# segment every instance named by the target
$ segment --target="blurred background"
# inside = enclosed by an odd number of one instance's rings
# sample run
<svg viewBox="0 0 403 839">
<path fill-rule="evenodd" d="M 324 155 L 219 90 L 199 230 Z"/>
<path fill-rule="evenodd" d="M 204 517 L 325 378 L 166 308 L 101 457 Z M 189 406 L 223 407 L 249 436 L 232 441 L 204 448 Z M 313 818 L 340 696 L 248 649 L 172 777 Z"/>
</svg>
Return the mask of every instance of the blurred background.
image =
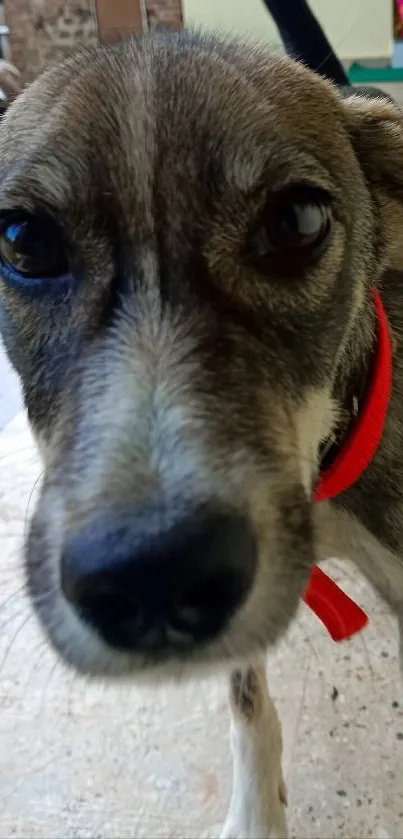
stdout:
<svg viewBox="0 0 403 839">
<path fill-rule="evenodd" d="M 47 62 L 66 54 L 81 41 L 88 42 L 96 38 L 96 6 L 106 8 L 110 0 L 44 0 L 2 0 L 3 15 L 10 32 L 10 45 L 13 61 L 20 70 L 24 79 L 33 78 Z M 323 26 L 332 45 L 340 57 L 347 62 L 376 62 L 381 67 L 393 66 L 394 60 L 394 41 L 402 37 L 398 0 L 311 0 L 311 7 Z M 139 26 L 144 25 L 144 12 L 149 26 L 166 25 L 177 28 L 184 24 L 201 24 L 205 28 L 219 28 L 236 33 L 247 34 L 278 44 L 279 38 L 276 28 L 262 0 L 168 0 L 116 0 L 113 4 L 114 14 L 118 16 L 117 7 L 122 6 L 122 16 L 128 6 L 132 15 L 135 7 L 139 8 Z"/>
</svg>

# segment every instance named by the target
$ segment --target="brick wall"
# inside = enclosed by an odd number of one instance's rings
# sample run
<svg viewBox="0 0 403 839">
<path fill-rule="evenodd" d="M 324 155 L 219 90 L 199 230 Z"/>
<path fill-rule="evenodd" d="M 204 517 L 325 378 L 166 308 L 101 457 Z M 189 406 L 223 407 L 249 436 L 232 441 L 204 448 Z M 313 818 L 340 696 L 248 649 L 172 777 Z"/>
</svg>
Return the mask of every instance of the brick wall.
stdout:
<svg viewBox="0 0 403 839">
<path fill-rule="evenodd" d="M 48 62 L 60 60 L 81 43 L 89 43 L 96 39 L 96 26 L 89 0 L 11 0 L 5 2 L 5 18 L 10 30 L 10 41 L 13 61 L 22 73 L 25 80 L 32 80 Z"/>
<path fill-rule="evenodd" d="M 152 26 L 158 25 L 169 26 L 176 28 L 180 28 L 183 22 L 181 0 L 147 0 L 147 13 L 149 24 Z"/>
<path fill-rule="evenodd" d="M 31 66 L 35 67 L 38 63 L 37 54 L 37 48 L 33 41 L 33 31 L 31 17 L 30 3 L 26 0 L 13 0 L 5 3 L 5 21 L 10 28 L 11 37 L 10 42 L 12 53 L 12 58 L 15 63 L 24 73 L 26 66 Z"/>
<path fill-rule="evenodd" d="M 10 39 L 13 61 L 23 74 L 23 78 L 28 81 L 35 77 L 45 65 L 52 61 L 59 60 L 68 54 L 79 44 L 93 42 L 97 37 L 97 33 L 91 0 L 5 0 L 5 17 L 10 30 Z M 147 0 L 147 10 L 150 26 L 162 25 L 180 28 L 182 21 L 182 13 L 181 0 Z"/>
</svg>

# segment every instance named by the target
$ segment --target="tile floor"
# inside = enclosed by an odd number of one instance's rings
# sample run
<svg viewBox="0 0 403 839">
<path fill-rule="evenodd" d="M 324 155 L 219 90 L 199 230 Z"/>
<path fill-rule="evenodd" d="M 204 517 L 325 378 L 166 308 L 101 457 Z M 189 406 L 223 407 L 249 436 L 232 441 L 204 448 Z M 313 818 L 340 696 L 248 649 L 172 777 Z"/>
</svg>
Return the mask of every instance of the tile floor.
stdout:
<svg viewBox="0 0 403 839">
<path fill-rule="evenodd" d="M 13 836 L 23 839 L 69 839 L 131 837 L 218 837 L 230 791 L 230 761 L 225 686 L 218 679 L 155 690 L 87 683 L 64 669 L 44 643 L 22 591 L 20 551 L 27 515 L 33 504 L 40 467 L 24 415 L 21 411 L 0 433 L 0 839 Z M 364 582 L 333 560 L 332 572 L 370 613 L 371 621 L 365 632 L 349 642 L 336 646 L 304 606 L 286 640 L 268 658 L 269 681 L 283 721 L 285 745 L 285 769 L 290 795 L 290 827 L 297 839 L 403 837 L 403 690 L 399 679 L 395 623 Z"/>
<path fill-rule="evenodd" d="M 18 385 L 0 350 L 0 839 L 81 839 L 218 837 L 230 792 L 231 765 L 229 751 L 225 685 L 216 679 L 156 690 L 90 684 L 67 672 L 44 643 L 22 591 L 20 552 L 28 511 L 32 508 L 40 467 L 20 403 Z M 393 619 L 356 572 L 333 560 L 330 571 L 370 614 L 371 621 L 364 633 L 338 647 L 304 606 L 286 640 L 268 658 L 269 682 L 282 719 L 285 744 L 285 771 L 290 797 L 289 822 L 295 839 L 401 839 L 403 835 L 403 687 L 398 674 L 396 633 Z M 403 85 L 394 85 L 390 92 L 403 102 Z"/>
</svg>

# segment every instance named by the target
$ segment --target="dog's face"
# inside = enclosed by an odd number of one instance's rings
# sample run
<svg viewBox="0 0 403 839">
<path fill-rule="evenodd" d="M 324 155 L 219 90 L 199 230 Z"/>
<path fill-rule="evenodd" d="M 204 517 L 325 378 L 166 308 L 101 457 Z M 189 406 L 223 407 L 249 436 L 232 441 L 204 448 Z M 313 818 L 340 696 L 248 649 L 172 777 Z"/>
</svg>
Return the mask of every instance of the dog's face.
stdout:
<svg viewBox="0 0 403 839">
<path fill-rule="evenodd" d="M 123 674 L 169 663 L 169 667 L 247 656 L 277 639 L 294 615 L 315 557 L 311 496 L 318 472 L 318 450 L 335 421 L 334 382 L 352 334 L 357 335 L 385 249 L 378 205 L 368 183 L 376 138 L 386 122 L 400 119 L 391 106 L 344 104 L 330 85 L 282 57 L 186 35 L 170 35 L 82 54 L 40 78 L 12 107 L 0 131 L 0 190 L 1 328 L 9 354 L 21 378 L 30 420 L 45 462 L 43 484 L 25 553 L 29 590 L 48 635 L 66 660 L 86 672 Z M 367 120 L 366 173 L 360 162 L 361 124 Z"/>
</svg>

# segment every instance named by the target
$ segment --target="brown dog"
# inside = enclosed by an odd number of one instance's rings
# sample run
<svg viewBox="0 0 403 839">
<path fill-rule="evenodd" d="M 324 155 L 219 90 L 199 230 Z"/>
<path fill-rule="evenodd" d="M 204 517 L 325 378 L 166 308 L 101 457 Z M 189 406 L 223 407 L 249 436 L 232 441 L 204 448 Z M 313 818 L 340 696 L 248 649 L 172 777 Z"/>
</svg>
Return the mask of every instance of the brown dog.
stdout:
<svg viewBox="0 0 403 839">
<path fill-rule="evenodd" d="M 331 85 L 290 60 L 251 47 L 186 34 L 155 35 L 118 46 L 85 51 L 41 76 L 13 105 L 0 128 L 0 183 L 1 329 L 11 361 L 21 377 L 30 421 L 43 456 L 45 478 L 26 548 L 27 584 L 44 629 L 64 660 L 85 673 L 121 676 L 182 674 L 201 665 L 221 664 L 232 668 L 234 794 L 224 836 L 248 837 L 286 836 L 285 791 L 281 768 L 281 735 L 261 661 L 267 646 L 276 642 L 294 616 L 313 563 L 328 555 L 351 555 L 397 614 L 403 626 L 403 484 L 401 462 L 403 439 L 403 249 L 400 232 L 403 222 L 403 117 L 399 108 L 388 102 L 351 97 L 343 100 Z M 323 443 L 349 425 L 352 397 L 360 404 L 370 374 L 377 332 L 371 289 L 380 288 L 395 345 L 392 397 L 382 442 L 372 462 L 357 483 L 331 503 L 311 504 Z"/>
</svg>

